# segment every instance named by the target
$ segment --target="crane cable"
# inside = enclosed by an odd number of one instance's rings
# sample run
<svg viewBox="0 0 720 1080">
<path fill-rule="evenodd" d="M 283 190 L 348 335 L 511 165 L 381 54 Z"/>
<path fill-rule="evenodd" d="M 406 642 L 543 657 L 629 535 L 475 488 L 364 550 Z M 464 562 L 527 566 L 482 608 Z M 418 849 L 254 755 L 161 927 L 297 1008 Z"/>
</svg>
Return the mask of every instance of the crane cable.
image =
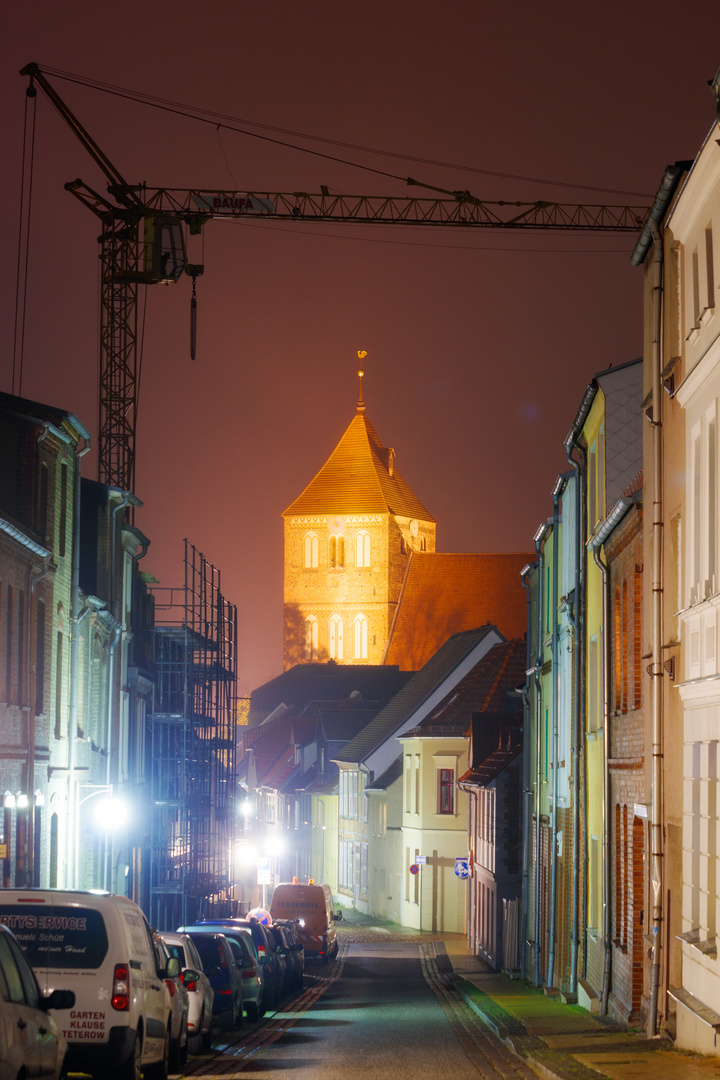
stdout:
<svg viewBox="0 0 720 1080">
<path fill-rule="evenodd" d="M 19 215 L 16 274 L 11 392 L 22 397 L 22 388 L 29 262 L 29 246 L 33 183 L 36 121 L 36 90 L 30 87 L 26 93 L 25 104 Z"/>
<path fill-rule="evenodd" d="M 581 190 L 648 199 L 649 194 L 605 187 L 551 180 L 525 175 L 485 169 L 394 152 L 314 135 L 236 117 L 138 92 L 49 67 L 42 67 L 43 71 L 57 78 L 192 119 L 221 128 L 355 168 L 400 181 L 406 184 L 411 181 L 408 177 L 385 171 L 255 132 L 236 126 L 242 124 L 285 135 L 395 159 L 486 176 L 577 190 Z"/>
</svg>

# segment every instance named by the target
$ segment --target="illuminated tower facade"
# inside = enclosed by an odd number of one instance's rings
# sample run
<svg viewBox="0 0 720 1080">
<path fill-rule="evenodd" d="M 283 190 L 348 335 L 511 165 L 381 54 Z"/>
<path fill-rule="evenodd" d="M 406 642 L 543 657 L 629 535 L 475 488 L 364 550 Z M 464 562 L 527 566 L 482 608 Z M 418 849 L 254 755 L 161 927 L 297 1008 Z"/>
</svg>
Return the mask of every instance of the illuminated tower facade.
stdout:
<svg viewBox="0 0 720 1080">
<path fill-rule="evenodd" d="M 396 467 L 394 450 L 383 446 L 365 412 L 361 383 L 356 413 L 332 454 L 303 492 L 284 512 L 284 668 L 303 662 L 334 662 L 349 664 L 382 664 L 411 552 L 435 552 L 436 522 L 412 491 Z"/>
</svg>

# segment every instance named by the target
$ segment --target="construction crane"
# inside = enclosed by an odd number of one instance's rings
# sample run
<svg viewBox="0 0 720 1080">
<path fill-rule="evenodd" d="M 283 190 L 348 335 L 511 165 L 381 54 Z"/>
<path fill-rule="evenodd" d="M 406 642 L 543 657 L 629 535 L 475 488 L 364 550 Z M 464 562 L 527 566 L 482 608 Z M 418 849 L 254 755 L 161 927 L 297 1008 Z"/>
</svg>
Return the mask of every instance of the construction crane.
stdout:
<svg viewBox="0 0 720 1080">
<path fill-rule="evenodd" d="M 323 186 L 319 194 L 160 188 L 129 184 L 83 127 L 35 63 L 28 64 L 19 74 L 29 77 L 28 96 L 35 97 L 39 87 L 106 176 L 106 194 L 101 194 L 79 179 L 67 183 L 65 187 L 101 221 L 101 309 L 99 407 L 99 480 L 130 492 L 134 486 L 138 364 L 137 301 L 139 285 L 176 282 L 186 273 L 194 279 L 191 306 L 191 353 L 195 346 L 195 281 L 204 267 L 186 261 L 185 229 L 198 234 L 209 218 L 239 218 L 416 226 L 465 229 L 548 230 L 563 232 L 640 232 L 650 208 L 643 206 L 597 205 L 548 202 L 484 201 L 468 192 L 440 189 L 407 177 L 407 185 L 424 187 L 436 194 L 429 198 L 332 194 Z"/>
</svg>

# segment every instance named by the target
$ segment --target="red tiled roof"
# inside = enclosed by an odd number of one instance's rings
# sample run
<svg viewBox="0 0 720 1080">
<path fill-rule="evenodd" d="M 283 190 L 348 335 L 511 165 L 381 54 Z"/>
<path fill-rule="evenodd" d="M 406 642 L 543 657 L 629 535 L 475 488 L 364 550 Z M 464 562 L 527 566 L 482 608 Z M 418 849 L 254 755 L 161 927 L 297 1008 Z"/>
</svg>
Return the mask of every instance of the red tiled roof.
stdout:
<svg viewBox="0 0 720 1080">
<path fill-rule="evenodd" d="M 242 733 L 242 755 L 251 748 L 255 756 L 256 775 L 259 783 L 263 783 L 277 769 L 281 770 L 290 756 L 294 759 L 294 746 L 306 743 L 313 737 L 318 722 L 313 718 L 299 718 L 291 714 L 284 715 L 254 728 L 245 728 Z"/>
<path fill-rule="evenodd" d="M 327 461 L 303 492 L 284 512 L 283 516 L 330 514 L 350 514 L 387 513 L 432 522 L 436 521 L 416 497 L 393 463 L 392 475 L 389 470 L 389 451 L 382 444 L 370 421 L 363 412 L 358 411 Z"/>
<path fill-rule="evenodd" d="M 442 735 L 462 736 L 469 732 L 473 713 L 499 712 L 508 693 L 520 688 L 525 684 L 526 661 L 526 644 L 521 638 L 495 644 L 464 677 L 435 709 L 417 727 L 405 733 L 405 737 Z"/>
<path fill-rule="evenodd" d="M 528 553 L 492 554 L 450 554 L 413 552 L 409 562 L 397 613 L 392 629 L 385 661 L 403 670 L 418 671 L 451 635 L 492 622 L 506 638 L 522 637 L 526 631 L 526 594 L 521 582 L 520 570 L 536 556 Z"/>
</svg>

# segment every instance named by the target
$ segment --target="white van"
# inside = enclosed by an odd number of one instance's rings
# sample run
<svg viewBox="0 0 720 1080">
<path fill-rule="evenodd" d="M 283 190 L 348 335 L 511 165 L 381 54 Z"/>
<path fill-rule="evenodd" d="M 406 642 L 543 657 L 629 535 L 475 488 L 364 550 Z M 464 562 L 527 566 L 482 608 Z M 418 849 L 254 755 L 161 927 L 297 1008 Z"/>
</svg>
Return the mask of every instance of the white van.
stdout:
<svg viewBox="0 0 720 1080">
<path fill-rule="evenodd" d="M 170 1040 L 171 1002 L 165 979 L 179 975 L 179 961 L 172 957 L 165 971 L 158 971 L 149 927 L 140 907 L 125 897 L 108 894 L 58 890 L 0 890 L 0 922 L 11 928 L 24 951 L 45 995 L 57 987 L 75 992 L 75 1006 L 68 1011 L 52 1013 L 67 1042 L 69 1071 L 91 1072 L 98 1080 L 140 1080 L 141 1068 L 147 1080 L 166 1080 Z"/>
</svg>

